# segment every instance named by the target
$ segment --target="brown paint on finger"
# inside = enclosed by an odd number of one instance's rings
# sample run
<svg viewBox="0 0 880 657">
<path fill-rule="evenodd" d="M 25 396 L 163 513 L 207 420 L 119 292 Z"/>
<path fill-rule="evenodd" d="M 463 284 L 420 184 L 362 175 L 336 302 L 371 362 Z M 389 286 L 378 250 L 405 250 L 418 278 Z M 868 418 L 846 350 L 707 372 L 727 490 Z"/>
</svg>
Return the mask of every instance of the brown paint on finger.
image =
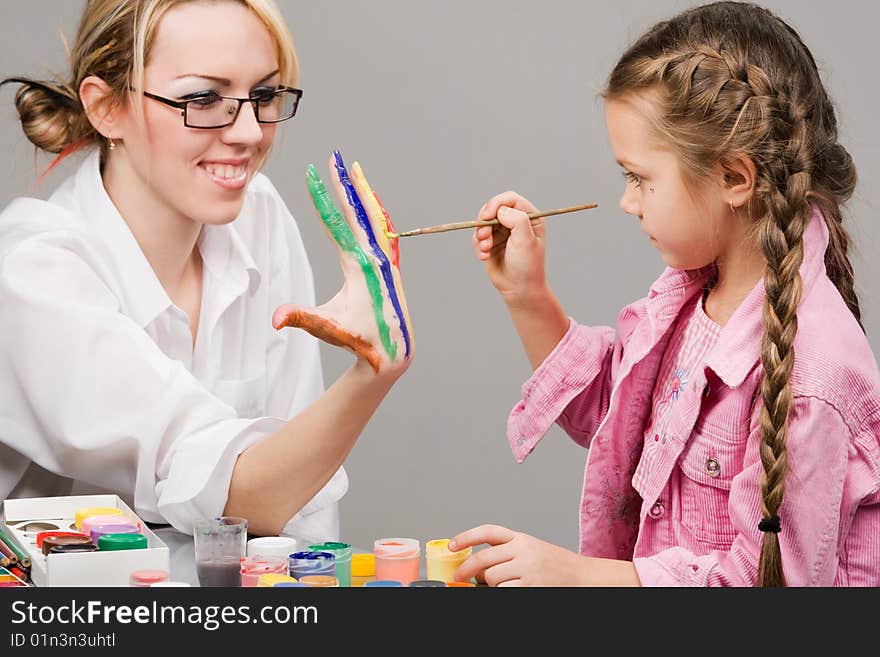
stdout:
<svg viewBox="0 0 880 657">
<path fill-rule="evenodd" d="M 366 360 L 377 374 L 378 373 L 381 360 L 374 346 L 362 338 L 354 335 L 340 327 L 335 323 L 306 312 L 292 310 L 276 328 L 279 330 L 285 327 L 301 328 L 317 338 L 332 345 L 347 348 Z"/>
</svg>

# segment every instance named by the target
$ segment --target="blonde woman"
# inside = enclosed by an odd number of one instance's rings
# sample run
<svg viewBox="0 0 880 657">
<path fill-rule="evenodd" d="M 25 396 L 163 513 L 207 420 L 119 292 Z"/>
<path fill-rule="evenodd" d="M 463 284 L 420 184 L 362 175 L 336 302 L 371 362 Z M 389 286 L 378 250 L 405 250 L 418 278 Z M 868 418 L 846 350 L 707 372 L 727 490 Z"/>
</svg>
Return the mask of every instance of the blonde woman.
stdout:
<svg viewBox="0 0 880 657">
<path fill-rule="evenodd" d="M 344 216 L 334 207 L 314 169 L 309 179 L 315 205 L 338 247 L 346 281 L 337 298 L 316 309 L 310 266 L 296 225 L 273 184 L 259 171 L 284 120 L 293 118 L 303 92 L 297 88 L 297 61 L 291 36 L 273 0 L 89 0 L 71 54 L 71 77 L 68 83 L 17 78 L 16 104 L 26 136 L 42 151 L 83 157 L 79 170 L 45 201 L 17 198 L 0 215 L 0 396 L 0 498 L 65 494 L 72 488 L 110 490 L 129 500 L 144 519 L 190 532 L 194 518 L 224 514 L 247 517 L 251 534 L 288 534 L 308 542 L 339 538 L 338 501 L 348 488 L 343 462 L 373 412 L 410 363 L 414 348 L 396 262 L 390 262 L 388 244 L 375 248 L 387 218 L 356 166 L 350 177 L 337 152 L 331 163 Z M 357 357 L 352 367 L 325 391 L 316 337 L 350 349 Z"/>
</svg>

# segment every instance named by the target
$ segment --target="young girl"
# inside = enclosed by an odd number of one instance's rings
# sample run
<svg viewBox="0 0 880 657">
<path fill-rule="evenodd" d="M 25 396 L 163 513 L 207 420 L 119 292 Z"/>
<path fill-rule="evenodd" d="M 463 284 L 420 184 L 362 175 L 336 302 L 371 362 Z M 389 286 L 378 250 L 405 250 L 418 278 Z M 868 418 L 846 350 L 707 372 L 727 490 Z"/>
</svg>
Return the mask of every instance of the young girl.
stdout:
<svg viewBox="0 0 880 657">
<path fill-rule="evenodd" d="M 297 62 L 291 36 L 273 0 L 178 1 L 89 0 L 71 54 L 72 77 L 69 83 L 20 79 L 16 102 L 26 136 L 39 148 L 65 156 L 78 150 L 86 153 L 79 170 L 46 201 L 16 198 L 0 216 L 0 498 L 68 494 L 74 481 L 81 492 L 106 489 L 123 496 L 144 519 L 190 532 L 195 518 L 223 514 L 247 517 L 251 534 L 287 534 L 310 542 L 339 539 L 338 501 L 348 488 L 343 462 L 374 410 L 411 362 L 414 346 L 393 247 L 384 236 L 386 217 L 356 164 L 350 177 L 338 152 L 331 163 L 345 218 L 336 210 L 313 167 L 307 179 L 318 212 L 338 246 L 346 283 L 333 301 L 315 309 L 312 274 L 297 227 L 274 186 L 260 172 L 281 121 L 294 117 L 302 92 L 296 88 Z M 324 392 L 317 340 L 308 333 L 283 327 L 298 327 L 358 354 L 355 364 Z"/>
<path fill-rule="evenodd" d="M 581 326 L 567 318 L 544 280 L 544 226 L 527 221 L 533 205 L 513 191 L 494 197 L 480 210 L 480 218 L 498 217 L 504 226 L 475 229 L 474 248 L 506 303 L 535 372 L 509 418 L 508 438 L 517 461 L 524 460 L 555 420 L 589 455 L 580 510 L 580 555 L 503 527 L 484 525 L 455 536 L 449 549 L 489 543 L 460 567 L 458 577 L 483 576 L 490 585 L 877 586 L 880 579 L 880 376 L 861 324 L 840 206 L 852 195 L 857 175 L 848 152 L 838 143 L 835 113 L 810 53 L 793 29 L 769 12 L 751 4 L 723 2 L 691 9 L 653 27 L 628 50 L 613 70 L 604 94 L 610 142 L 628 181 L 619 205 L 636 218 L 668 266 L 645 298 L 621 311 L 616 336 L 610 328 Z"/>
</svg>

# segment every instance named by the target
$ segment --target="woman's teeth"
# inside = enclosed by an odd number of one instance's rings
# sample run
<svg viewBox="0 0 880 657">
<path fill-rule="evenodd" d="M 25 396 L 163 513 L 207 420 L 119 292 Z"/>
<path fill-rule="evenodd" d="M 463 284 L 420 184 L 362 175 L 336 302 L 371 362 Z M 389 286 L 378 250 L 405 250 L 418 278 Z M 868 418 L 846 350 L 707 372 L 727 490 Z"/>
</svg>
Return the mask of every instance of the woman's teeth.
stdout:
<svg viewBox="0 0 880 657">
<path fill-rule="evenodd" d="M 237 179 L 244 175 L 246 168 L 244 165 L 235 166 L 229 165 L 219 165 L 205 164 L 204 167 L 208 173 L 217 177 L 225 179 Z"/>
</svg>

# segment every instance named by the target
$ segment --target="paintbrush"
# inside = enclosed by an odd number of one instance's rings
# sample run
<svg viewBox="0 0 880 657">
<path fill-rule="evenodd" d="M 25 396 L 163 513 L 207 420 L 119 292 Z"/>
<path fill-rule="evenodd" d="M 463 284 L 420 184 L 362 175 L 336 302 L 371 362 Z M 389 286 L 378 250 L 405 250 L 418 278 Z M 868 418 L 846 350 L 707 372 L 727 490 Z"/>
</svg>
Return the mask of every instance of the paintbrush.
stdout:
<svg viewBox="0 0 880 657">
<path fill-rule="evenodd" d="M 388 238 L 393 238 L 406 237 L 425 234 L 438 233 L 456 230 L 499 224 L 499 220 L 497 218 L 489 220 L 475 220 L 444 224 L 402 232 L 387 232 Z M 546 217 L 596 208 L 598 204 L 587 204 L 546 211 L 541 211 L 528 214 L 529 220 L 534 220 Z"/>
</svg>

